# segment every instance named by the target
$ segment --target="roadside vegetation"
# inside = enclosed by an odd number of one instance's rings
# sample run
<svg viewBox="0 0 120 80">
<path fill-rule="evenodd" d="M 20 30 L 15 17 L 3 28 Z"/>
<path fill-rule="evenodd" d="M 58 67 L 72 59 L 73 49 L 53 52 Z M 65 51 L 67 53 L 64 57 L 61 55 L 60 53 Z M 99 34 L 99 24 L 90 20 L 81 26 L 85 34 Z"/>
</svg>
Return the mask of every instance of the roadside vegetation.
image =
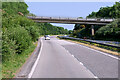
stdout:
<svg viewBox="0 0 120 80">
<path fill-rule="evenodd" d="M 115 41 L 119 41 L 120 43 L 120 19 L 118 19 L 113 22 L 105 26 L 104 26 L 97 30 L 95 35 L 95 39 L 108 40 Z"/>
<path fill-rule="evenodd" d="M 89 18 L 105 18 L 112 19 L 112 18 L 116 19 L 115 21 L 105 26 L 101 26 L 95 25 L 95 35 L 93 36 L 91 36 L 91 25 L 77 24 L 76 24 L 72 33 L 71 36 L 82 38 L 85 38 L 83 37 L 87 38 L 92 39 L 90 38 L 95 39 L 107 40 L 114 41 L 119 41 L 120 43 L 120 18 L 119 20 L 120 16 L 120 3 L 118 2 L 117 2 L 111 7 L 101 7 L 99 11 L 97 12 L 93 12 L 86 17 Z"/>
<path fill-rule="evenodd" d="M 100 19 L 100 18 L 104 19 L 102 18 L 109 19 L 113 19 L 113 18 L 116 20 L 111 23 L 106 25 L 107 26 L 94 25 L 95 34 L 96 35 L 92 36 L 91 27 L 91 25 L 77 24 L 75 26 L 72 33 L 71 32 L 70 36 L 79 38 L 90 39 L 100 40 L 109 41 L 113 41 L 120 42 L 120 2 L 116 2 L 112 7 L 101 7 L 99 11 L 97 12 L 93 12 L 86 17 L 89 18 L 96 18 Z M 115 52 L 120 53 L 120 49 L 108 46 L 102 45 L 95 43 L 91 43 L 86 41 L 78 40 L 70 40 L 72 41 L 76 41 L 76 42 L 88 44 L 87 46 L 90 45 L 90 46 L 94 46 L 106 49 L 107 50 L 103 50 L 105 51 L 108 50 L 112 50 L 110 52 L 109 51 L 106 52 L 108 53 L 112 53 L 114 54 L 114 50 Z M 69 40 L 71 39 L 66 39 Z M 82 18 L 81 16 L 80 18 Z M 112 51 L 113 51 L 113 52 L 111 52 Z"/>
<path fill-rule="evenodd" d="M 69 33 L 68 30 L 61 27 L 54 26 L 48 23 L 36 23 L 31 20 L 27 19 L 27 16 L 33 15 L 36 16 L 33 14 L 29 13 L 29 11 L 27 9 L 28 7 L 26 3 L 24 2 L 3 2 L 2 5 L 2 10 L 1 8 L 2 14 L 2 77 L 5 78 L 10 78 L 14 77 L 16 72 L 24 63 L 28 57 L 34 50 L 36 46 L 36 42 L 41 35 L 45 35 L 49 34 L 50 35 L 67 34 Z"/>
</svg>

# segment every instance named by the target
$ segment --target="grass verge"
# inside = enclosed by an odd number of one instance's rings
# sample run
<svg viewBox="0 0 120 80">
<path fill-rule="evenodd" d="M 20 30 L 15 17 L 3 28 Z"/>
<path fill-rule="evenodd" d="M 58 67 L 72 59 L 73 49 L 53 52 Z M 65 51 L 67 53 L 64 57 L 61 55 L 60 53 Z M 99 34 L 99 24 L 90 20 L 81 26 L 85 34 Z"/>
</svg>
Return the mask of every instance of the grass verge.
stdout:
<svg viewBox="0 0 120 80">
<path fill-rule="evenodd" d="M 32 53 L 34 50 L 36 46 L 36 44 L 32 44 L 30 47 L 21 54 L 18 54 L 14 55 L 14 59 L 9 60 L 11 61 L 7 61 L 3 63 L 2 64 L 2 78 L 13 78 L 15 75 L 17 70 L 24 64 L 27 59 Z"/>
<path fill-rule="evenodd" d="M 120 50 L 119 49 L 107 46 L 99 45 L 101 44 L 91 43 L 86 41 L 78 40 L 74 40 L 62 38 L 63 39 L 69 41 L 73 41 L 71 42 L 77 43 L 82 45 L 87 46 L 94 49 L 108 53 L 119 56 L 120 54 Z M 60 37 L 60 39 L 61 39 L 61 38 Z"/>
</svg>

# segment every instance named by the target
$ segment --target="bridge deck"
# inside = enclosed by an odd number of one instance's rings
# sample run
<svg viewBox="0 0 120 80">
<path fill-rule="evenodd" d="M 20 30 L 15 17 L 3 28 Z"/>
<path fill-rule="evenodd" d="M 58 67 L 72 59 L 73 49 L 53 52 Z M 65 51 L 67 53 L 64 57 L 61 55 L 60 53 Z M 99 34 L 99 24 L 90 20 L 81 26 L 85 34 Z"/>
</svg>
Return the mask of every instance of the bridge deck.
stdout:
<svg viewBox="0 0 120 80">
<path fill-rule="evenodd" d="M 43 22 L 56 23 L 60 23 L 73 24 L 90 24 L 101 25 L 105 25 L 115 20 L 113 19 L 87 19 L 73 18 L 64 18 L 58 17 L 60 18 L 46 17 L 27 17 L 30 19 L 34 20 L 36 22 Z"/>
</svg>

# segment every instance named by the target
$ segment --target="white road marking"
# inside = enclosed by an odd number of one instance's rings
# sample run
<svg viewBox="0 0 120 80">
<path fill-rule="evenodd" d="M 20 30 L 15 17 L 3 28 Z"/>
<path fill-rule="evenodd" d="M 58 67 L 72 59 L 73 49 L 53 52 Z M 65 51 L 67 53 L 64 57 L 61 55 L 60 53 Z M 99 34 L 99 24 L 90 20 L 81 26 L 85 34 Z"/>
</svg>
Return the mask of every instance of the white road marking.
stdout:
<svg viewBox="0 0 120 80">
<path fill-rule="evenodd" d="M 84 65 L 82 64 L 84 63 L 80 62 L 81 65 Z"/>
<path fill-rule="evenodd" d="M 103 52 L 90 48 L 89 47 L 78 44 L 76 45 L 78 45 L 85 48 L 98 52 L 102 54 L 113 58 L 116 59 L 120 60 L 119 58 L 114 56 L 107 53 Z"/>
<path fill-rule="evenodd" d="M 91 71 L 81 62 L 76 58 L 74 57 L 80 64 L 81 65 L 85 67 L 86 69 L 87 70 L 93 74 L 95 76 L 93 77 L 97 79 L 95 80 L 99 80 L 99 78 Z"/>
<path fill-rule="evenodd" d="M 31 78 L 36 67 L 38 63 L 42 50 L 43 46 L 42 39 L 41 40 L 41 46 L 40 51 L 36 60 L 29 74 L 28 73 L 28 78 Z"/>
<path fill-rule="evenodd" d="M 74 55 L 71 56 L 74 57 Z"/>
<path fill-rule="evenodd" d="M 118 57 L 116 57 L 107 53 L 97 50 L 91 48 L 83 45 L 72 42 L 64 40 L 58 40 L 57 42 L 61 45 L 72 45 L 76 44 L 82 47 L 95 51 L 107 56 L 108 56 L 115 59 L 120 60 L 120 58 Z"/>
<path fill-rule="evenodd" d="M 80 64 L 81 65 L 85 67 L 86 69 L 87 70 L 93 74 L 95 76 L 93 77 L 97 79 L 95 80 L 99 80 L 99 78 L 91 71 L 81 62 L 76 58 L 74 57 Z M 72 56 L 74 56 L 73 54 Z M 70 53 L 69 52 L 69 54 L 70 54 Z"/>
<path fill-rule="evenodd" d="M 80 65 L 84 66 L 86 69 L 87 70 L 92 73 L 94 77 L 96 80 L 101 80 L 91 71 L 81 62 L 76 58 L 75 57 L 74 55 L 70 54 L 71 53 L 62 46 L 67 52 L 67 53 L 73 57 L 74 59 L 80 63 Z"/>
<path fill-rule="evenodd" d="M 72 43 L 64 40 L 57 40 L 56 42 L 61 45 L 72 45 L 76 43 Z"/>
<path fill-rule="evenodd" d="M 94 78 L 98 78 L 96 75 Z"/>
<path fill-rule="evenodd" d="M 82 45 L 75 43 L 78 45 L 85 48 L 98 52 L 102 54 L 110 57 L 115 59 L 120 60 L 119 58 L 114 56 L 107 53 L 96 50 L 83 45 Z M 78 60 L 77 60 L 77 58 L 75 59 L 78 61 L 79 61 L 80 64 L 82 65 L 89 71 L 93 74 L 95 79 L 98 80 L 100 80 L 94 73 L 87 68 L 84 64 Z M 71 53 L 67 50 L 67 51 L 69 54 Z M 74 56 L 74 55 L 71 54 L 71 56 Z M 71 43 L 73 43 L 72 41 Z M 65 48 L 64 47 L 64 49 L 65 49 Z M 75 58 L 75 57 L 74 57 L 74 58 Z"/>
</svg>

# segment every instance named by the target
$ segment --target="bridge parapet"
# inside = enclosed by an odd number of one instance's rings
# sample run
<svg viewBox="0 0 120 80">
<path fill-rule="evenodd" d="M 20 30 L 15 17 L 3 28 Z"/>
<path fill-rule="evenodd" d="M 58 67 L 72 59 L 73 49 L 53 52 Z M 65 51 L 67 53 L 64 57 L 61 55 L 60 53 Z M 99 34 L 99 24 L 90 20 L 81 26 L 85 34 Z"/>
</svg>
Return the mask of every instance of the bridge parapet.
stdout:
<svg viewBox="0 0 120 80">
<path fill-rule="evenodd" d="M 111 22 L 115 20 L 116 19 L 111 19 L 99 18 L 78 18 L 66 17 L 52 17 L 40 16 L 28 16 L 28 18 L 33 19 L 52 19 L 65 20 L 82 20 L 95 21 L 110 21 Z"/>
<path fill-rule="evenodd" d="M 62 17 L 52 17 L 38 16 L 40 17 L 36 16 L 28 16 L 28 18 L 34 20 L 36 22 L 42 22 L 55 23 L 59 23 L 72 24 L 85 24 L 98 25 L 105 25 L 110 23 L 116 19 L 108 19 L 102 18 L 104 19 L 96 18 L 86 18 L 84 19 L 80 18 L 76 18 Z"/>
</svg>

